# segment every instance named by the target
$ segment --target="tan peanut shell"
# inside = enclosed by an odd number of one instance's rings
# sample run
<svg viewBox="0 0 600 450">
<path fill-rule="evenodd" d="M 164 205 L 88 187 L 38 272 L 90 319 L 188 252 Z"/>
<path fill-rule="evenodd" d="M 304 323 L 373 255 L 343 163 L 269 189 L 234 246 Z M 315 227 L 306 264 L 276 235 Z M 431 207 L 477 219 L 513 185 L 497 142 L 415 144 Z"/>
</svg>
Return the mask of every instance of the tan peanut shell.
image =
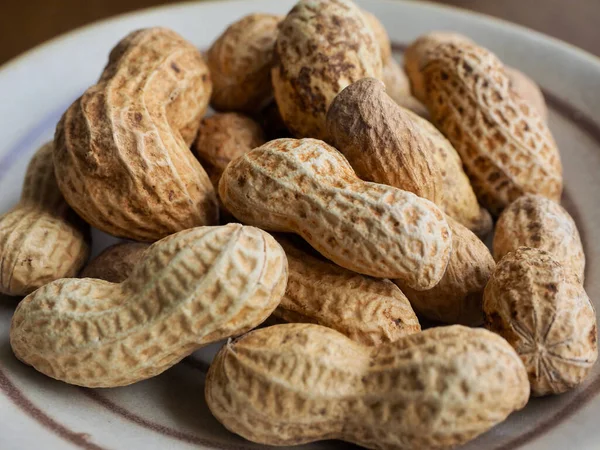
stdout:
<svg viewBox="0 0 600 450">
<path fill-rule="evenodd" d="M 376 279 L 355 273 L 340 267 L 309 252 L 292 237 L 277 235 L 276 239 L 284 249 L 288 260 L 289 270 L 288 283 L 285 294 L 273 314 L 276 318 L 288 322 L 314 323 L 335 329 L 356 342 L 370 346 L 393 342 L 407 335 L 420 332 L 421 328 L 417 318 L 408 300 L 399 288 L 387 279 Z"/>
<path fill-rule="evenodd" d="M 429 119 L 429 112 L 425 106 L 411 94 L 410 85 L 407 75 L 399 64 L 394 58 L 391 58 L 383 65 L 382 80 L 386 88 L 386 92 L 398 105 L 403 107 L 426 119 Z"/>
<path fill-rule="evenodd" d="M 521 197 L 509 205 L 504 211 L 497 222 L 494 236 L 493 245 L 494 258 L 498 261 L 508 253 L 516 250 L 520 247 L 530 247 L 542 249 L 552 254 L 558 262 L 573 269 L 583 282 L 585 267 L 585 256 L 582 243 L 575 222 L 565 209 L 558 204 L 539 195 L 528 194 Z"/>
<path fill-rule="evenodd" d="M 440 282 L 431 289 L 423 291 L 416 291 L 406 286 L 401 282 L 397 283 L 408 298 L 415 311 L 423 317 L 439 322 L 450 324 L 459 324 L 471 326 L 480 326 L 483 322 L 483 311 L 482 306 L 484 289 L 495 268 L 495 262 L 486 245 L 470 231 L 459 223 L 448 217 L 447 221 L 452 231 L 452 253 L 445 273 Z"/>
<path fill-rule="evenodd" d="M 386 94 L 384 83 L 373 78 L 365 78 L 350 85 L 337 95 L 331 105 L 327 114 L 327 129 L 330 141 L 348 160 L 358 176 L 364 180 L 388 185 L 412 192 L 439 205 L 443 202 L 442 174 L 433 155 L 430 141 L 423 136 L 414 120 Z"/>
<path fill-rule="evenodd" d="M 293 232 L 299 235 L 324 256 L 341 266 L 362 274 L 383 278 L 401 278 L 408 286 L 418 289 L 428 289 L 438 283 L 446 268 L 451 250 L 451 233 L 443 214 L 434 204 L 409 192 L 388 186 L 363 181 L 358 178 L 345 158 L 334 148 L 317 139 L 277 139 L 241 156 L 228 165 L 220 181 L 219 194 L 225 205 L 240 221 L 272 231 Z"/>
<path fill-rule="evenodd" d="M 538 112 L 511 89 L 509 79 L 501 62 L 490 52 L 473 44 L 443 42 L 427 55 L 427 62 L 422 70 L 427 96 L 426 103 L 434 121 L 459 153 L 480 202 L 493 214 L 497 215 L 510 203 L 525 193 L 538 193 L 558 202 L 562 192 L 562 168 L 557 147 L 547 125 Z"/>
<path fill-rule="evenodd" d="M 11 295 L 25 295 L 50 282 L 59 278 L 75 276 L 87 260 L 90 250 L 89 226 L 72 212 L 65 201 L 56 183 L 52 158 L 53 144 L 48 142 L 36 152 L 28 166 L 19 203 L 9 211 L 0 216 L 0 293 Z"/>
<path fill-rule="evenodd" d="M 375 15 L 368 11 L 363 9 L 360 10 L 366 19 L 367 23 L 374 35 L 379 47 L 382 63 L 384 66 L 388 61 L 392 60 L 392 49 L 390 39 L 384 26 Z"/>
<path fill-rule="evenodd" d="M 547 122 L 548 116 L 548 111 L 544 96 L 539 86 L 529 77 L 522 72 L 512 67 L 505 66 L 506 73 L 510 79 L 512 89 L 524 99 L 527 102 L 536 109 L 542 118 Z"/>
<path fill-rule="evenodd" d="M 127 242 L 123 242 L 108 247 L 88 263 L 79 276 L 82 278 L 95 278 L 115 283 L 120 283 L 126 280 L 143 259 L 146 251 L 150 245 L 145 243 Z"/>
<path fill-rule="evenodd" d="M 213 90 L 211 98 L 211 106 L 219 111 L 237 111 L 251 113 L 258 112 L 273 96 L 270 73 L 273 63 L 273 51 L 278 32 L 278 26 L 283 17 L 269 14 L 251 14 L 230 25 L 212 45 L 206 54 L 207 61 L 213 81 Z"/>
<path fill-rule="evenodd" d="M 353 82 L 365 77 L 381 78 L 382 66 L 379 45 L 367 21 L 359 8 L 349 0 L 300 0 L 281 23 L 275 49 L 275 64 L 272 71 L 272 80 L 276 99 L 281 115 L 289 130 L 297 137 L 326 138 L 326 114 L 330 104 L 339 92 Z"/>
<path fill-rule="evenodd" d="M 504 339 L 483 329 L 472 329 L 460 326 L 438 327 L 405 337 L 396 342 L 375 347 L 366 347 L 356 343 L 334 330 L 314 324 L 286 324 L 255 330 L 224 346 L 216 356 L 207 375 L 205 389 L 206 400 L 213 415 L 229 430 L 253 442 L 269 445 L 294 445 L 326 439 L 339 439 L 372 449 L 395 450 L 453 448 L 474 438 L 505 419 L 510 413 L 525 406 L 529 396 L 527 374 L 517 354 Z"/>
<path fill-rule="evenodd" d="M 532 394 L 537 396 L 562 393 L 578 385 L 586 378 L 597 358 L 597 328 L 595 311 L 577 275 L 569 268 L 562 265 L 548 252 L 538 249 L 522 247 L 506 255 L 499 263 L 485 290 L 484 307 L 487 328 L 503 336 L 516 350 L 525 364 L 531 385 Z"/>
<path fill-rule="evenodd" d="M 46 285 L 24 299 L 18 306 L 11 323 L 10 342 L 15 355 L 22 361 L 48 376 L 73 384 L 90 387 L 109 387 L 126 385 L 158 375 L 203 345 L 250 330 L 266 319 L 279 303 L 287 282 L 287 262 L 283 250 L 270 235 L 256 228 L 232 224 L 226 226 L 193 228 L 170 236 L 156 243 L 146 251 L 144 260 L 123 283 L 117 284 L 95 279 L 62 279 Z"/>
<path fill-rule="evenodd" d="M 100 80 L 71 105 L 60 120 L 55 135 L 54 164 L 59 187 L 71 207 L 91 225 L 113 235 L 140 241 L 153 241 L 183 229 L 217 222 L 218 214 L 216 195 L 208 177 L 189 149 L 195 137 L 198 125 L 207 108 L 212 86 L 207 66 L 198 50 L 174 32 L 164 28 L 148 28 L 131 33 L 113 49 Z"/>
</svg>

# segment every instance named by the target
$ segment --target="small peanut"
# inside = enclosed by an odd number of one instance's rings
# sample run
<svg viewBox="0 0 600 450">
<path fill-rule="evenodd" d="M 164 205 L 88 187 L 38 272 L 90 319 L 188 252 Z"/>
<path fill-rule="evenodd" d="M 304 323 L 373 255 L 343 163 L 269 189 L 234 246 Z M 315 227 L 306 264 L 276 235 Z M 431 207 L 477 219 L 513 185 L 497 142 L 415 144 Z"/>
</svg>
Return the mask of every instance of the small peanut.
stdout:
<svg viewBox="0 0 600 450">
<path fill-rule="evenodd" d="M 537 396 L 562 393 L 581 383 L 589 373 L 597 358 L 597 328 L 595 311 L 577 275 L 569 268 L 562 265 L 548 252 L 538 249 L 521 247 L 513 253 L 509 253 L 500 261 L 485 290 L 484 307 L 487 328 L 503 336 L 516 350 L 525 364 L 531 385 L 532 394 Z"/>
<path fill-rule="evenodd" d="M 418 289 L 428 289 L 438 283 L 445 271 L 451 253 L 451 233 L 442 213 L 434 204 L 409 192 L 392 187 L 363 181 L 358 178 L 345 158 L 334 148 L 317 139 L 277 139 L 241 156 L 228 165 L 220 181 L 219 189 L 220 197 L 227 208 L 240 221 L 260 227 L 266 230 L 297 233 L 324 256 L 341 266 L 359 273 L 384 278 L 401 278 L 408 286 Z"/>
<path fill-rule="evenodd" d="M 143 259 L 146 250 L 149 248 L 150 244 L 131 242 L 124 242 L 110 246 L 89 262 L 80 274 L 80 278 L 95 278 L 115 283 L 120 283 L 126 280 Z"/>
<path fill-rule="evenodd" d="M 229 430 L 253 442 L 269 445 L 294 445 L 326 439 L 340 439 L 372 449 L 447 449 L 467 442 L 502 421 L 512 412 L 525 406 L 529 396 L 527 374 L 519 357 L 504 339 L 483 329 L 472 329 L 456 325 L 430 329 L 378 347 L 366 347 L 356 343 L 336 331 L 313 324 L 284 324 L 256 330 L 224 346 L 214 359 L 206 378 L 205 397 L 211 412 Z"/>
<path fill-rule="evenodd" d="M 57 185 L 52 157 L 53 143 L 47 143 L 38 150 L 30 162 L 25 177 L 21 198 L 18 204 L 0 217 L 0 293 L 11 295 L 25 295 L 54 280 L 61 278 L 75 276 L 87 260 L 90 250 L 89 226 L 72 212 L 65 201 Z"/>
<path fill-rule="evenodd" d="M 284 293 L 287 280 L 287 262 L 283 250 L 269 234 L 255 228 L 231 224 L 218 227 L 200 227 L 179 232 L 156 243 L 147 250 L 143 261 L 124 282 L 117 284 L 91 278 L 58 280 L 48 284 L 27 297 L 17 307 L 11 323 L 10 340 L 13 351 L 19 359 L 47 376 L 73 384 L 90 387 L 110 387 L 127 385 L 159 374 L 202 346 L 252 329 L 266 319 L 276 307 Z"/>
</svg>

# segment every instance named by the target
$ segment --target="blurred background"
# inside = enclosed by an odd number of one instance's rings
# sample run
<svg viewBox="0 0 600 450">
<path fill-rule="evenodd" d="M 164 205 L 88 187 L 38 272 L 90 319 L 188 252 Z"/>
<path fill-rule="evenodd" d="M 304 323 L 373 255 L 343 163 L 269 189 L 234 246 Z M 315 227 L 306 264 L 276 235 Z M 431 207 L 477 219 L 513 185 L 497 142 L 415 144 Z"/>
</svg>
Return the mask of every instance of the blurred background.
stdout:
<svg viewBox="0 0 600 450">
<path fill-rule="evenodd" d="M 91 22 L 121 13 L 156 5 L 177 2 L 166 0 L 0 0 L 0 64 L 25 51 L 55 36 Z M 561 39 L 600 56 L 600 0 L 433 0 L 436 2 L 460 7 L 484 13 L 518 23 Z"/>
</svg>

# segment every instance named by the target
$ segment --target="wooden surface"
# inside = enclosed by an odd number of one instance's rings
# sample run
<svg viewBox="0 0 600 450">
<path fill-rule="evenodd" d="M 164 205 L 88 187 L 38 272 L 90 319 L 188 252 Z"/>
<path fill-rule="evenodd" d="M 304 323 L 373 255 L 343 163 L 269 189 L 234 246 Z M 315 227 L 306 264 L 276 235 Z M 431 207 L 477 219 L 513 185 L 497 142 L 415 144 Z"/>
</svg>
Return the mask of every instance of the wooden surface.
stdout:
<svg viewBox="0 0 600 450">
<path fill-rule="evenodd" d="M 0 64 L 46 40 L 77 27 L 97 20 L 125 12 L 171 2 L 163 0 L 0 0 Z M 600 56 L 600 0 L 438 0 L 439 3 L 445 3 L 485 13 L 521 24 L 559 38 Z"/>
</svg>

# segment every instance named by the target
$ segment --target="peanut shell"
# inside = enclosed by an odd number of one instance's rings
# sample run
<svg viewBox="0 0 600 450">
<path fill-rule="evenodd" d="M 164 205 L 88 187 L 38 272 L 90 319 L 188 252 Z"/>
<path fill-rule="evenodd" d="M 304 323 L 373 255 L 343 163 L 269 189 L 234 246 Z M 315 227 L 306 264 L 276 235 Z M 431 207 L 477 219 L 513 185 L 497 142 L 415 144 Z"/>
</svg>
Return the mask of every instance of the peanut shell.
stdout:
<svg viewBox="0 0 600 450">
<path fill-rule="evenodd" d="M 143 259 L 146 251 L 150 245 L 145 243 L 127 242 L 123 242 L 110 246 L 103 250 L 100 254 L 90 261 L 82 271 L 80 275 L 81 278 L 95 278 L 115 283 L 120 283 L 126 280 Z"/>
</svg>

